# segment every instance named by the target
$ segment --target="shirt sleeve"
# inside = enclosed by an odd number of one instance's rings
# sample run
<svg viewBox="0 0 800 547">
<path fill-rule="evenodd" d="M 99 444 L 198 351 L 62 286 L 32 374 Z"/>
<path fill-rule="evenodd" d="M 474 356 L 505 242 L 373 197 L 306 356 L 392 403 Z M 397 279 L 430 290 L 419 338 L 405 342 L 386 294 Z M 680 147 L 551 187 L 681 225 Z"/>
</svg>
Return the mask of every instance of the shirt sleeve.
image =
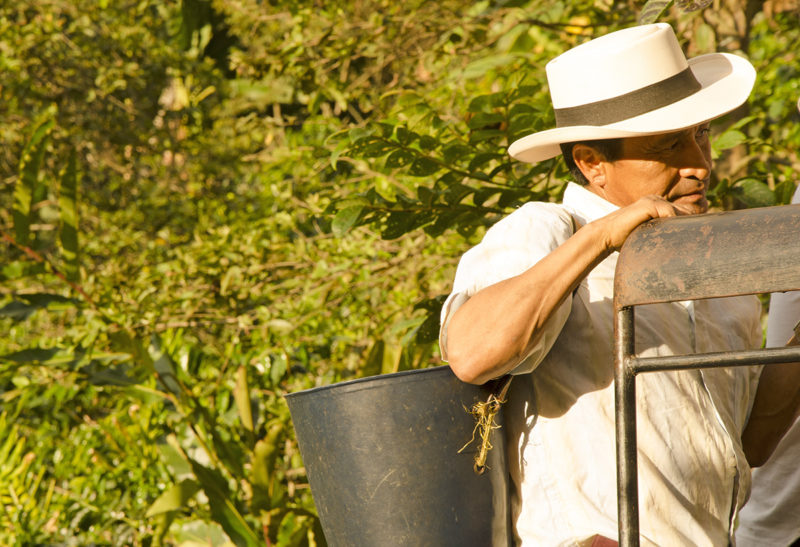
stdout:
<svg viewBox="0 0 800 547">
<path fill-rule="evenodd" d="M 453 289 L 442 307 L 439 342 L 443 360 L 447 361 L 447 330 L 449 322 L 456 310 L 475 294 L 484 288 L 523 273 L 567 240 L 574 233 L 572 216 L 559 204 L 534 202 L 525 205 L 497 223 L 488 230 L 481 242 L 463 255 L 457 268 Z M 569 314 L 572 296 L 570 294 L 546 324 L 539 343 L 511 374 L 517 374 L 532 371 L 548 352 L 561 330 Z"/>
</svg>

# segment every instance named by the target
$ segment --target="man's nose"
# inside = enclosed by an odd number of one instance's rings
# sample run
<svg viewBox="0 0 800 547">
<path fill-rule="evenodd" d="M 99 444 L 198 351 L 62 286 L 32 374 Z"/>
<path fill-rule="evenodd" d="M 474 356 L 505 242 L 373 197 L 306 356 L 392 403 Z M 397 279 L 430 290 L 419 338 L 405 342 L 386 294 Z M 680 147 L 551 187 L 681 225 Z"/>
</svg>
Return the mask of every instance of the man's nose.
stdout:
<svg viewBox="0 0 800 547">
<path fill-rule="evenodd" d="M 710 150 L 710 145 L 706 143 L 699 143 L 692 137 L 691 142 L 685 148 L 685 155 L 683 161 L 683 165 L 680 169 L 681 176 L 685 178 L 692 178 L 704 181 L 709 178 L 712 166 Z"/>
</svg>

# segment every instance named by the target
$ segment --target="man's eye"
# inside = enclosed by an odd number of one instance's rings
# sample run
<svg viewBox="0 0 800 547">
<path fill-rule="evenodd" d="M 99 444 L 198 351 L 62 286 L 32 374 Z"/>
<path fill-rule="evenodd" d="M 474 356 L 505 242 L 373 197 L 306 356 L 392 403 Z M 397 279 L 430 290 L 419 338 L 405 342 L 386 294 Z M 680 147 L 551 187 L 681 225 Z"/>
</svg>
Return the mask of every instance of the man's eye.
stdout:
<svg viewBox="0 0 800 547">
<path fill-rule="evenodd" d="M 695 138 L 699 141 L 704 140 L 708 138 L 710 134 L 710 129 L 708 128 L 703 128 L 705 129 L 700 129 L 697 133 Z"/>
</svg>

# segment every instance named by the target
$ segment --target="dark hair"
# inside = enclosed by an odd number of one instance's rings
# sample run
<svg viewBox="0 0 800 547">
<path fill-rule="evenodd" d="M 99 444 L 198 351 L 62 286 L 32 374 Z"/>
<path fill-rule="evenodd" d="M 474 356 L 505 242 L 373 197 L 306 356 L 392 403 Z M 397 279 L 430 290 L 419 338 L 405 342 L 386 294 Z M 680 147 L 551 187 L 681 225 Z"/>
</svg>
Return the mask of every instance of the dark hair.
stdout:
<svg viewBox="0 0 800 547">
<path fill-rule="evenodd" d="M 621 157 L 622 151 L 622 138 L 593 140 L 564 143 L 560 145 L 565 162 L 567 167 L 577 183 L 583 185 L 589 184 L 587 180 L 575 163 L 572 154 L 574 146 L 578 144 L 582 144 L 591 147 L 600 153 L 608 162 L 615 161 Z"/>
</svg>

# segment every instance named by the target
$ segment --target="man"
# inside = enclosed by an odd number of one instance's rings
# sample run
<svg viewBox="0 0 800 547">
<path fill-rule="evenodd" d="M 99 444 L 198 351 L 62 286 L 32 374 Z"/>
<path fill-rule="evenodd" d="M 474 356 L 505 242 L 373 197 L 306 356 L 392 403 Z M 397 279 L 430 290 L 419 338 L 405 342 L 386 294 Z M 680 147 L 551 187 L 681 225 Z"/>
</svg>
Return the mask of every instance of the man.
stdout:
<svg viewBox="0 0 800 547">
<path fill-rule="evenodd" d="M 753 472 L 753 487 L 751 496 L 741 512 L 739 525 L 736 531 L 736 547 L 773 547 L 800 546 L 800 467 L 800 420 L 796 420 L 782 439 L 767 462 Z M 800 320 L 800 291 L 771 294 L 767 326 L 766 347 L 777 347 L 785 345 L 793 335 L 793 328 Z M 800 204 L 800 185 L 792 197 L 792 204 Z"/>
<path fill-rule="evenodd" d="M 547 64 L 547 75 L 558 127 L 522 138 L 509 147 L 510 155 L 525 162 L 543 161 L 561 152 L 582 185 L 569 184 L 562 204 L 528 203 L 492 227 L 479 245 L 464 254 L 456 274 L 453 291 L 443 307 L 440 344 L 444 358 L 462 380 L 479 384 L 508 373 L 516 375 L 506 412 L 510 472 L 516 489 L 512 501 L 517 541 L 523 545 L 587 545 L 617 536 L 613 374 L 613 278 L 617 252 L 633 229 L 650 219 L 706 212 L 711 163 L 708 122 L 746 102 L 756 75 L 748 61 L 729 54 L 708 54 L 687 61 L 669 25 L 656 23 L 615 32 L 571 49 Z M 637 397 L 641 542 L 645 545 L 728 545 L 738 509 L 745 502 L 750 482 L 749 462 L 761 462 L 794 415 L 791 390 L 774 399 L 763 395 L 755 402 L 759 368 L 738 368 L 646 374 L 637 381 Z M 643 356 L 748 349 L 760 347 L 759 304 L 754 296 L 639 307 L 636 314 L 637 352 Z M 763 390 L 799 385 L 800 378 L 770 375 Z"/>
</svg>

